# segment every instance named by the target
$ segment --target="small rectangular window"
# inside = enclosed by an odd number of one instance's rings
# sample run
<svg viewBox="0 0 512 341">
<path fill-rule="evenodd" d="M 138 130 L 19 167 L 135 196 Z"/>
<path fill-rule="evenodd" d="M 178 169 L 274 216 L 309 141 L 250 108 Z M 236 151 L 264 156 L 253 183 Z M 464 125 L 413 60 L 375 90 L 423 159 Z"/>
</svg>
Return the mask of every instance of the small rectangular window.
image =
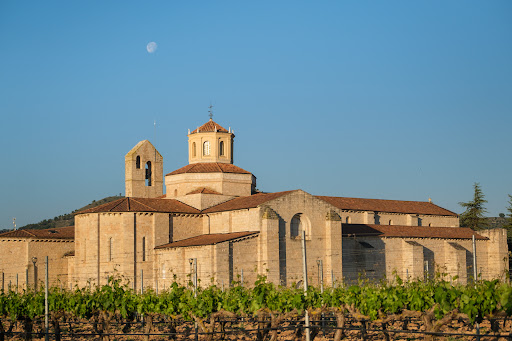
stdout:
<svg viewBox="0 0 512 341">
<path fill-rule="evenodd" d="M 142 261 L 146 261 L 146 240 L 144 236 L 142 239 Z"/>
</svg>

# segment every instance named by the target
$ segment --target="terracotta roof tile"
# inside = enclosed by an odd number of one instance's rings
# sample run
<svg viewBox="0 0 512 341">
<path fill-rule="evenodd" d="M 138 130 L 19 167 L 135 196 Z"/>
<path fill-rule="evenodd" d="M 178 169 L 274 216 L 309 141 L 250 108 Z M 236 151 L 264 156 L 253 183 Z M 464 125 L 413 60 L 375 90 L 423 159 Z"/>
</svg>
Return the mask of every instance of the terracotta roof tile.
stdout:
<svg viewBox="0 0 512 341">
<path fill-rule="evenodd" d="M 360 211 L 375 211 L 382 212 L 405 213 L 435 215 L 448 216 L 457 216 L 457 214 L 429 202 L 408 201 L 373 199 L 352 198 L 340 197 L 318 196 L 317 197 L 340 209 Z"/>
<path fill-rule="evenodd" d="M 78 212 L 76 214 L 107 212 L 149 212 L 182 213 L 187 213 L 191 214 L 200 213 L 200 211 L 175 199 L 144 198 L 139 198 L 127 197 L 129 198 L 124 198 L 102 205 Z"/>
<path fill-rule="evenodd" d="M 474 234 L 476 239 L 481 240 L 487 240 L 488 238 L 481 236 L 469 228 L 455 227 L 437 227 L 415 226 L 383 225 L 363 224 L 342 224 L 342 232 L 344 236 L 352 235 L 361 236 L 395 237 L 403 238 L 407 237 L 412 238 L 432 238 L 455 239 L 471 239 Z"/>
<path fill-rule="evenodd" d="M 213 194 L 220 195 L 220 193 L 211 189 L 204 187 L 203 188 L 199 188 L 188 193 L 185 195 L 198 194 L 200 193 L 205 194 Z"/>
<path fill-rule="evenodd" d="M 211 119 L 210 120 L 198 128 L 191 132 L 191 134 L 193 133 L 197 133 L 199 128 L 199 132 L 216 132 L 214 131 L 222 132 L 226 132 L 226 133 L 230 132 L 215 122 Z"/>
<path fill-rule="evenodd" d="M 285 192 L 267 193 L 259 193 L 249 196 L 235 198 L 226 202 L 220 204 L 209 208 L 203 211 L 205 213 L 228 211 L 241 209 L 254 208 L 266 202 L 277 198 L 294 191 L 283 191 Z"/>
<path fill-rule="evenodd" d="M 5 232 L 0 234 L 0 238 L 22 238 L 45 239 L 74 239 L 74 226 L 67 227 L 56 228 L 46 229 L 36 229 L 16 230 Z"/>
<path fill-rule="evenodd" d="M 201 235 L 170 243 L 155 247 L 155 249 L 196 246 L 213 245 L 219 243 L 233 240 L 249 236 L 258 234 L 259 232 L 254 231 L 250 232 L 242 232 L 210 234 Z"/>
<path fill-rule="evenodd" d="M 179 169 L 167 174 L 168 175 L 173 175 L 187 173 L 232 173 L 247 174 L 251 174 L 251 173 L 239 167 L 232 164 L 222 163 L 194 163 L 185 166 Z"/>
</svg>

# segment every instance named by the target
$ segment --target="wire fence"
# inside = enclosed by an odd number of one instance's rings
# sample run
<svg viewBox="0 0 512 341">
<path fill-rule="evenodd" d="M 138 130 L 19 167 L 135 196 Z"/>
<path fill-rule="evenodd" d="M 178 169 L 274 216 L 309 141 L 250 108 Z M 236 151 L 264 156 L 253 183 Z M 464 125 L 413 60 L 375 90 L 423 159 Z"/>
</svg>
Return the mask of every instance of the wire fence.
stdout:
<svg viewBox="0 0 512 341">
<path fill-rule="evenodd" d="M 163 318 L 154 321 L 149 325 L 141 315 L 136 321 L 113 322 L 101 332 L 94 322 L 80 320 L 66 319 L 60 322 L 59 328 L 51 327 L 46 335 L 43 320 L 33 320 L 29 328 L 21 321 L 0 320 L 3 328 L 0 328 L 0 341 L 7 339 L 44 339 L 47 335 L 49 340 L 101 339 L 130 340 L 138 339 L 153 340 L 164 339 L 179 340 L 270 340 L 273 336 L 275 340 L 300 340 L 306 332 L 310 332 L 310 340 L 326 341 L 342 337 L 346 340 L 392 340 L 397 339 L 422 340 L 429 336 L 445 339 L 456 339 L 460 338 L 476 340 L 512 340 L 512 321 L 508 319 L 485 320 L 480 324 L 472 325 L 466 320 L 457 319 L 446 324 L 440 331 L 427 331 L 422 320 L 411 318 L 385 323 L 351 318 L 347 316 L 343 326 L 339 326 L 335 315 L 324 313 L 321 317 L 313 318 L 309 327 L 305 326 L 303 315 L 283 320 L 276 327 L 270 319 L 259 319 L 251 317 L 224 318 L 216 319 L 213 325 L 209 325 L 207 330 L 195 328 L 194 322 L 180 319 Z"/>
</svg>

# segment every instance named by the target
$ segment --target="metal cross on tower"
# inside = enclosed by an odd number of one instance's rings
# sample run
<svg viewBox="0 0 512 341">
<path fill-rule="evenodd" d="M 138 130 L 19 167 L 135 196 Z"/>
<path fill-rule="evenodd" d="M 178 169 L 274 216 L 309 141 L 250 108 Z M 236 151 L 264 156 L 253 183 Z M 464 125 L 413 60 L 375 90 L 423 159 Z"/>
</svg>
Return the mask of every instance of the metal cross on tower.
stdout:
<svg viewBox="0 0 512 341">
<path fill-rule="evenodd" d="M 209 110 L 208 109 L 209 113 L 210 120 L 212 120 L 213 114 L 212 110 L 213 106 L 210 104 L 209 108 L 208 106 Z"/>
</svg>

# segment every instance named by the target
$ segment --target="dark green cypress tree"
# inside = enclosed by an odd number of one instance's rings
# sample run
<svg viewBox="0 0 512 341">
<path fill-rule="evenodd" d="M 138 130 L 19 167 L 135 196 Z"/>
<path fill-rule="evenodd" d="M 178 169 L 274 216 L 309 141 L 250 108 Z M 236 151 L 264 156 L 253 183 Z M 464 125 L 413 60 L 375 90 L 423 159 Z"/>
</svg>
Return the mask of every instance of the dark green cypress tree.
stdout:
<svg viewBox="0 0 512 341">
<path fill-rule="evenodd" d="M 507 214 L 507 221 L 505 225 L 504 226 L 505 229 L 507 229 L 507 235 L 509 239 L 512 239 L 512 195 L 509 194 L 509 202 L 508 200 L 509 205 L 507 208 L 508 213 Z"/>
<path fill-rule="evenodd" d="M 483 229 L 487 227 L 486 219 L 483 214 L 487 212 L 484 205 L 487 201 L 480 187 L 479 183 L 474 183 L 474 196 L 472 201 L 466 202 L 461 202 L 458 204 L 466 209 L 465 212 L 460 215 L 460 225 L 463 227 L 469 227 L 475 230 L 479 230 Z"/>
</svg>

